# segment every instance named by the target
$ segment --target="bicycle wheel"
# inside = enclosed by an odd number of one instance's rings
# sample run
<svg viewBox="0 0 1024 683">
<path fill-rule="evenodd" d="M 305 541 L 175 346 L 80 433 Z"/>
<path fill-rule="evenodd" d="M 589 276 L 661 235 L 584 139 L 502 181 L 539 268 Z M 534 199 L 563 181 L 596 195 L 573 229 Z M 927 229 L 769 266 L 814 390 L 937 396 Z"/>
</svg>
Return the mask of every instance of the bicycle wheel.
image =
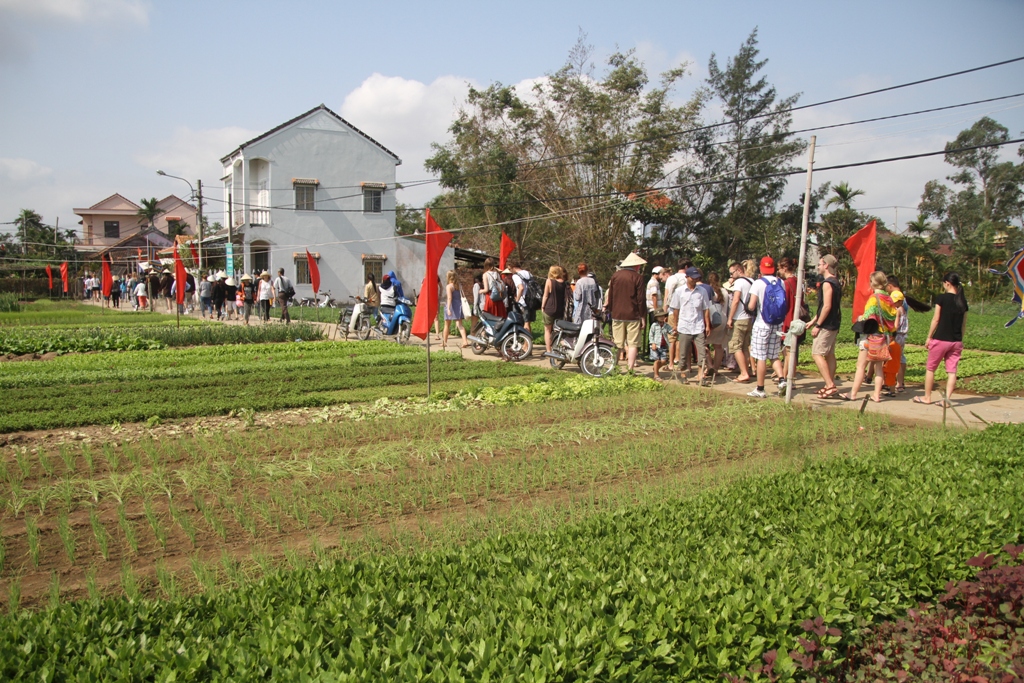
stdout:
<svg viewBox="0 0 1024 683">
<path fill-rule="evenodd" d="M 411 331 L 411 323 L 406 320 L 400 321 L 396 340 L 400 344 L 406 344 L 409 342 Z"/>
<path fill-rule="evenodd" d="M 361 314 L 356 322 L 355 327 L 356 337 L 362 341 L 366 341 L 370 335 L 370 329 L 371 327 L 369 317 Z"/>
</svg>

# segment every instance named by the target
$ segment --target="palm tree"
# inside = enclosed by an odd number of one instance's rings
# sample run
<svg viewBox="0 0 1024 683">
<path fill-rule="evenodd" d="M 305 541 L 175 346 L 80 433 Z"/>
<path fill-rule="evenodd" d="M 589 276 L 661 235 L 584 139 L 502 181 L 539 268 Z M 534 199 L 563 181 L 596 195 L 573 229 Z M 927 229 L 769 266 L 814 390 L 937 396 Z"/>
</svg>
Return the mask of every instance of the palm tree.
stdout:
<svg viewBox="0 0 1024 683">
<path fill-rule="evenodd" d="M 832 188 L 834 196 L 830 197 L 825 204 L 826 208 L 836 205 L 843 209 L 850 210 L 852 201 L 855 197 L 864 195 L 866 193 L 862 190 L 853 190 L 845 180 Z"/>
<path fill-rule="evenodd" d="M 157 216 L 165 212 L 157 207 L 158 201 L 155 197 L 148 200 L 144 198 L 140 200 L 141 206 L 136 214 L 139 219 L 145 221 L 148 227 L 153 227 Z"/>
<path fill-rule="evenodd" d="M 931 231 L 931 226 L 927 220 L 927 216 L 923 214 L 919 214 L 915 220 L 909 221 L 906 225 L 907 231 L 916 237 L 922 237 Z"/>
</svg>

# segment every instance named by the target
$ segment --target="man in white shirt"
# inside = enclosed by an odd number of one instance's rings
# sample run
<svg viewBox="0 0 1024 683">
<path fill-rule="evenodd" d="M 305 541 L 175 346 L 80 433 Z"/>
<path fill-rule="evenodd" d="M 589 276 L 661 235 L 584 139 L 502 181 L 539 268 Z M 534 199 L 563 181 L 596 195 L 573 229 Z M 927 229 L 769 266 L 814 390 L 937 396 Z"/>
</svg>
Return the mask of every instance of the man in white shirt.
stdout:
<svg viewBox="0 0 1024 683">
<path fill-rule="evenodd" d="M 695 343 L 697 347 L 698 384 L 703 383 L 706 349 L 706 337 L 711 328 L 710 317 L 711 302 L 702 288 L 697 287 L 697 282 L 701 277 L 701 271 L 693 266 L 686 268 L 684 284 L 676 288 L 669 304 L 669 314 L 675 313 L 677 317 L 677 331 L 679 339 L 681 365 L 679 372 L 689 372 L 689 363 L 691 356 L 691 347 Z"/>
<path fill-rule="evenodd" d="M 752 357 L 756 362 L 756 388 L 747 394 L 752 397 L 764 398 L 768 395 L 764 392 L 767 363 L 768 359 L 772 361 L 773 370 L 780 379 L 779 385 L 780 391 L 785 389 L 784 370 L 779 359 L 781 348 L 781 324 L 770 324 L 765 321 L 762 312 L 763 304 L 767 287 L 780 282 L 775 275 L 775 264 L 771 257 L 766 256 L 760 260 L 760 278 L 751 285 L 749 299 L 748 311 L 754 314 L 754 320 L 752 328 L 750 352 Z"/>
<path fill-rule="evenodd" d="M 664 309 L 669 313 L 668 323 L 671 331 L 668 333 L 669 359 L 669 367 L 673 369 L 678 361 L 678 334 L 676 330 L 678 321 L 668 309 L 676 288 L 685 283 L 685 269 L 693 264 L 688 261 L 682 261 L 678 264 L 677 272 L 668 276 L 665 282 Z"/>
<path fill-rule="evenodd" d="M 661 300 L 661 284 L 667 277 L 667 270 L 660 266 L 655 266 L 652 270 L 652 275 L 647 283 L 646 292 L 646 297 L 648 313 L 652 314 L 663 307 Z"/>
<path fill-rule="evenodd" d="M 516 299 L 520 306 L 526 309 L 526 292 L 528 284 L 532 277 L 530 272 L 522 268 L 520 262 L 515 262 L 509 267 L 513 274 L 512 278 L 516 288 Z"/>
<path fill-rule="evenodd" d="M 734 381 L 745 384 L 751 380 L 749 356 L 753 319 L 747 309 L 749 294 L 756 265 L 755 261 L 749 260 L 742 263 L 734 262 L 730 264 L 730 274 L 733 279 L 732 296 L 727 317 L 727 325 L 731 331 L 728 350 L 733 354 L 740 374 Z"/>
</svg>

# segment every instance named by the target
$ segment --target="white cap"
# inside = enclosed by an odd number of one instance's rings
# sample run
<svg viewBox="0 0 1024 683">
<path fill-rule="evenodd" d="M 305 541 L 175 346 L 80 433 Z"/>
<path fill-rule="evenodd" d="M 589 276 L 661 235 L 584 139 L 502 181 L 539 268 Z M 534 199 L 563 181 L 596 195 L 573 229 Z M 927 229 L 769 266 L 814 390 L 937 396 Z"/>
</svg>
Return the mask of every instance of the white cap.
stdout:
<svg viewBox="0 0 1024 683">
<path fill-rule="evenodd" d="M 663 269 L 664 268 L 660 266 L 656 266 L 652 269 L 652 273 L 656 275 L 660 273 Z"/>
</svg>

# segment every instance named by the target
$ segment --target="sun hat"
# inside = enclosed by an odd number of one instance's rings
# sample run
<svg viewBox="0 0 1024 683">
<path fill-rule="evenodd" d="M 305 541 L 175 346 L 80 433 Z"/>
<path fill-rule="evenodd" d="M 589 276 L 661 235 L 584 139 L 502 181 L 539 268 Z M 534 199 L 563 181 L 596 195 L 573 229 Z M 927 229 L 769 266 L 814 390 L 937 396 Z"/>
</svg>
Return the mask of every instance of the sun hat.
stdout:
<svg viewBox="0 0 1024 683">
<path fill-rule="evenodd" d="M 512 271 L 508 268 L 507 267 L 499 272 L 501 273 L 499 274 L 512 274 Z"/>
<path fill-rule="evenodd" d="M 234 287 L 237 284 L 233 277 L 228 277 L 225 284 L 228 286 Z"/>
<path fill-rule="evenodd" d="M 633 251 L 621 262 L 620 267 L 624 268 L 644 265 L 648 262 Z"/>
<path fill-rule="evenodd" d="M 652 274 L 656 275 L 661 273 L 664 269 L 662 266 L 655 266 L 652 270 Z"/>
<path fill-rule="evenodd" d="M 206 278 L 206 281 L 211 283 L 215 282 L 213 275 L 211 275 Z"/>
<path fill-rule="evenodd" d="M 773 275 L 775 272 L 775 262 L 770 256 L 766 256 L 761 259 L 760 264 L 760 270 L 761 274 L 766 275 Z"/>
<path fill-rule="evenodd" d="M 270 274 L 268 271 L 264 270 L 260 275 L 261 278 L 270 278 Z"/>
<path fill-rule="evenodd" d="M 242 281 L 252 281 L 253 277 L 248 274 L 243 274 L 240 279 Z"/>
<path fill-rule="evenodd" d="M 163 275 L 164 274 L 171 274 L 170 270 L 165 268 L 161 271 Z"/>
<path fill-rule="evenodd" d="M 219 279 L 226 278 L 227 276 L 226 272 L 222 270 L 216 273 L 216 278 Z"/>
<path fill-rule="evenodd" d="M 700 269 L 694 266 L 689 266 L 685 272 L 685 276 L 696 280 L 701 278 L 702 276 Z"/>
<path fill-rule="evenodd" d="M 653 313 L 653 317 L 656 319 L 665 318 L 667 318 L 667 312 L 659 309 Z"/>
</svg>

